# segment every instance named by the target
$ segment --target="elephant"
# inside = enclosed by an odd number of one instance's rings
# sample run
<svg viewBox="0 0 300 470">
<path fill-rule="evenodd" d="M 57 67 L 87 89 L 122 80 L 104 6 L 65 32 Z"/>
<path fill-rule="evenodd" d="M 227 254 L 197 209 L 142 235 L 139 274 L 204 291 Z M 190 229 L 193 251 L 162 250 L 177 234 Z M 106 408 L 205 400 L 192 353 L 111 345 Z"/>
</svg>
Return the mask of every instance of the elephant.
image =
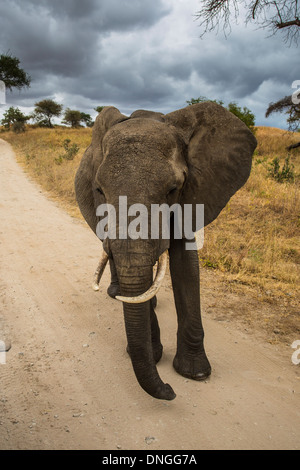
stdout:
<svg viewBox="0 0 300 470">
<path fill-rule="evenodd" d="M 187 206 L 191 208 L 193 234 L 196 229 L 196 206 L 202 204 L 204 208 L 204 226 L 210 224 L 219 214 L 231 198 L 245 183 L 250 175 L 253 153 L 257 144 L 253 134 L 243 122 L 223 107 L 213 102 L 202 102 L 166 114 L 138 109 L 128 117 L 112 106 L 105 107 L 97 117 L 93 126 L 91 143 L 84 153 L 75 177 L 75 190 L 77 202 L 84 218 L 96 235 L 101 218 L 96 210 L 104 204 L 114 207 L 117 215 L 120 211 L 119 204 L 121 196 L 126 198 L 128 206 L 141 204 L 150 211 L 153 204 L 160 204 Z M 171 386 L 163 382 L 158 373 L 156 364 L 161 359 L 163 348 L 160 338 L 160 330 L 155 308 L 157 295 L 168 261 L 177 316 L 177 346 L 173 364 L 175 371 L 185 377 L 195 380 L 205 380 L 211 375 L 211 366 L 204 347 L 204 330 L 201 316 L 199 267 L 198 252 L 194 249 L 186 249 L 186 236 L 174 237 L 174 229 L 170 222 L 170 236 L 151 238 L 150 231 L 151 220 L 149 219 L 149 237 L 124 237 L 119 230 L 115 237 L 102 235 L 103 256 L 95 275 L 96 289 L 108 260 L 111 272 L 111 283 L 107 291 L 110 296 L 122 301 L 128 351 L 137 381 L 145 392 L 156 399 L 171 400 L 177 396 Z M 156 276 L 153 280 L 154 267 L 157 263 Z M 106 229 L 111 222 L 108 216 Z M 119 218 L 116 227 L 121 229 Z"/>
</svg>

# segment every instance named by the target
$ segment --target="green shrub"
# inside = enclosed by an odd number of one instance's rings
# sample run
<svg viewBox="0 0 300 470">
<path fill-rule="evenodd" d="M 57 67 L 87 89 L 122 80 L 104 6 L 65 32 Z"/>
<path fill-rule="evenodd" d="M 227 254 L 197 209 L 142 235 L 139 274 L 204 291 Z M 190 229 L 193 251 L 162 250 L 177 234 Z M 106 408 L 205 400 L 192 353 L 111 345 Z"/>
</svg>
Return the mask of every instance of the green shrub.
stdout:
<svg viewBox="0 0 300 470">
<path fill-rule="evenodd" d="M 293 182 L 295 178 L 294 168 L 294 164 L 290 164 L 289 159 L 291 157 L 287 156 L 284 163 L 282 169 L 280 167 L 280 161 L 278 157 L 275 157 L 269 165 L 268 172 L 270 177 L 274 178 L 276 181 L 281 183 L 284 182 Z"/>
<path fill-rule="evenodd" d="M 76 143 L 74 143 L 70 146 L 71 139 L 65 139 L 63 143 L 63 146 L 65 150 L 65 154 L 63 154 L 59 155 L 59 157 L 54 159 L 56 164 L 62 164 L 62 163 L 64 159 L 69 160 L 73 160 L 75 156 L 78 152 L 80 148 Z"/>
</svg>

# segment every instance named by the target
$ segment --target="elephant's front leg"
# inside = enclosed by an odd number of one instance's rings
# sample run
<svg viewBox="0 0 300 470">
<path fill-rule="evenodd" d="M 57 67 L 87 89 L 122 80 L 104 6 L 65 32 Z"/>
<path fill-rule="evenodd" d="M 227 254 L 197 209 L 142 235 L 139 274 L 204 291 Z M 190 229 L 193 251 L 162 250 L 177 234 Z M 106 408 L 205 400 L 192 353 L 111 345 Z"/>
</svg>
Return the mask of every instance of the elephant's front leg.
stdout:
<svg viewBox="0 0 300 470">
<path fill-rule="evenodd" d="M 185 247 L 186 240 L 171 240 L 169 252 L 170 256 L 170 267 L 174 296 L 178 319 L 177 346 L 177 350 L 173 365 L 176 371 L 183 376 L 196 380 L 204 380 L 211 374 L 211 367 L 206 355 L 203 342 L 204 338 L 204 332 L 201 319 L 200 298 L 200 289 L 199 266 L 198 255 L 196 250 L 186 250 Z"/>
</svg>

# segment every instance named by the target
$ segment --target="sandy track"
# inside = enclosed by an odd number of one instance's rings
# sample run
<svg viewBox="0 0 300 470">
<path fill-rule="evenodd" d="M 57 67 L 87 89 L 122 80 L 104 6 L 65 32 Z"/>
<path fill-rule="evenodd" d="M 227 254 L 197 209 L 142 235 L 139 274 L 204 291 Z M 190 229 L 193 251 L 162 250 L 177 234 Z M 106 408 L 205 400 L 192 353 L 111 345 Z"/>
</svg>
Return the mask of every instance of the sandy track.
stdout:
<svg viewBox="0 0 300 470">
<path fill-rule="evenodd" d="M 300 447 L 299 368 L 291 363 L 292 350 L 287 347 L 266 345 L 226 322 L 217 322 L 204 313 L 207 352 L 213 367 L 212 377 L 205 383 L 192 382 L 176 374 L 171 365 L 175 350 L 176 320 L 172 293 L 168 278 L 159 294 L 157 312 L 161 325 L 164 354 L 159 366 L 162 379 L 171 384 L 178 396 L 173 402 L 158 401 L 145 394 L 137 384 L 127 355 L 121 304 L 107 297 L 108 273 L 104 275 L 102 291 L 95 293 L 90 286 L 101 248 L 99 241 L 83 223 L 70 217 L 45 196 L 37 186 L 30 182 L 16 162 L 10 146 L 0 139 L 0 208 L 1 212 L 0 279 L 0 341 L 11 341 L 12 348 L 6 354 L 6 364 L 0 364 L 0 449 L 143 449 L 147 450 L 244 449 L 295 449 Z M 204 307 L 212 298 L 220 311 L 216 286 L 207 286 L 203 298 Z"/>
</svg>

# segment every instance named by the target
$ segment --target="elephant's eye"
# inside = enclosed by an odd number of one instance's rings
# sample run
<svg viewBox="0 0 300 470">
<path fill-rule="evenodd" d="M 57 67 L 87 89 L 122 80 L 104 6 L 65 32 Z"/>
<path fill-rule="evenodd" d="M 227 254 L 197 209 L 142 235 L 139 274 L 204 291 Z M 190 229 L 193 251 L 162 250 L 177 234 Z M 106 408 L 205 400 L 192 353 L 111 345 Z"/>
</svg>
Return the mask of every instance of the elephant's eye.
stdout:
<svg viewBox="0 0 300 470">
<path fill-rule="evenodd" d="M 171 196 L 171 195 L 175 194 L 176 190 L 177 190 L 177 186 L 175 185 L 173 186 L 169 189 L 169 190 L 167 194 L 167 196 Z"/>
<path fill-rule="evenodd" d="M 104 194 L 101 188 L 97 187 L 99 188 L 96 188 L 96 190 L 99 194 L 104 195 Z"/>
</svg>

